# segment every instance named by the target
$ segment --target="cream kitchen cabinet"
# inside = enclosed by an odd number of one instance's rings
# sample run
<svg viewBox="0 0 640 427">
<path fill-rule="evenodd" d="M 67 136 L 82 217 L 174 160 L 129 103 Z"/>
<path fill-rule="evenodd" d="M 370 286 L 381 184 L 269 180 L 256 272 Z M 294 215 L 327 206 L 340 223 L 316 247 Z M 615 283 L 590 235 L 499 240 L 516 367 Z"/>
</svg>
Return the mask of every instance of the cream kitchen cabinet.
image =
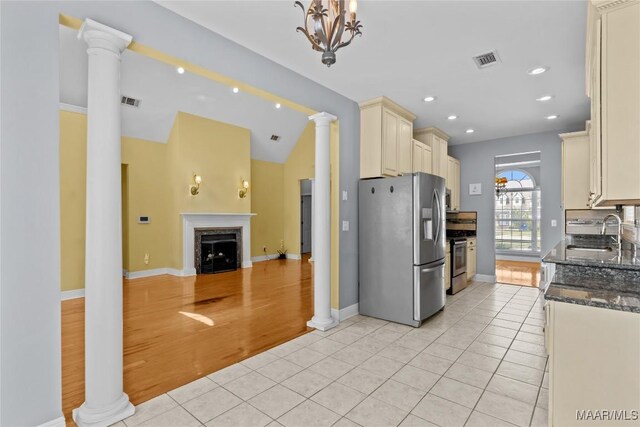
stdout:
<svg viewBox="0 0 640 427">
<path fill-rule="evenodd" d="M 590 153 L 590 136 L 588 130 L 576 132 L 560 134 L 562 141 L 562 197 L 564 209 L 586 209 L 591 207 L 590 194 L 590 162 L 591 158 Z"/>
<path fill-rule="evenodd" d="M 640 400 L 640 313 L 637 313 L 552 301 L 548 301 L 545 306 L 545 346 L 549 355 L 549 427 L 576 426 L 638 426 L 638 420 L 620 420 L 613 422 L 607 419 L 595 420 L 577 420 L 577 411 L 616 410 L 626 411 L 630 416 L 633 409 L 637 411 Z"/>
<path fill-rule="evenodd" d="M 448 171 L 448 155 L 447 144 L 449 137 L 446 133 L 435 127 L 431 127 L 414 130 L 414 138 L 419 141 L 431 147 L 432 153 L 432 164 L 431 173 L 435 175 L 440 176 L 446 179 Z"/>
<path fill-rule="evenodd" d="M 418 172 L 431 173 L 432 167 L 432 152 L 431 147 L 421 142 L 414 139 L 412 140 L 413 148 L 412 163 L 413 161 L 413 172 Z"/>
<path fill-rule="evenodd" d="M 475 237 L 473 238 L 467 238 L 467 247 L 466 251 L 467 261 L 466 267 L 467 273 L 467 280 L 471 281 L 476 274 L 477 268 L 476 242 L 477 242 Z"/>
<path fill-rule="evenodd" d="M 597 206 L 610 206 L 618 204 L 640 204 L 640 196 L 640 100 L 640 0 L 592 0 L 589 4 L 589 14 L 587 34 L 587 92 L 591 99 L 591 116 L 590 182 L 593 204 Z"/>
<path fill-rule="evenodd" d="M 360 178 L 387 176 L 396 176 L 406 173 L 411 173 L 413 169 L 413 163 L 412 159 L 413 147 L 412 137 L 413 133 L 413 121 L 416 117 L 412 113 L 385 97 L 380 97 L 360 104 L 361 116 L 360 165 Z"/>
<path fill-rule="evenodd" d="M 447 169 L 446 186 L 451 192 L 451 204 L 450 208 L 453 210 L 460 210 L 460 161 L 448 155 Z"/>
</svg>

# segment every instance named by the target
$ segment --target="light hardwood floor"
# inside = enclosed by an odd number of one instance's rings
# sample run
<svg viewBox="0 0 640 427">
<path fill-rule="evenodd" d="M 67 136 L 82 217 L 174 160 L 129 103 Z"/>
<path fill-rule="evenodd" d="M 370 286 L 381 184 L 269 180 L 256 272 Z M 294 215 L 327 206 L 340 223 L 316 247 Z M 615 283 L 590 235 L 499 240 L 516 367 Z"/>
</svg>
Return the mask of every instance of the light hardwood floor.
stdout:
<svg viewBox="0 0 640 427">
<path fill-rule="evenodd" d="M 496 260 L 496 279 L 498 283 L 512 284 L 525 286 L 538 287 L 540 276 L 540 262 L 528 262 L 518 261 Z"/>
<path fill-rule="evenodd" d="M 312 317 L 312 268 L 307 256 L 300 260 L 277 260 L 255 263 L 253 268 L 218 274 L 182 278 L 166 275 L 124 281 L 124 388 L 133 404 L 139 404 L 161 394 L 287 341 L 307 332 L 306 321 Z M 71 411 L 84 401 L 84 299 L 62 301 L 62 396 L 64 415 L 70 425 Z"/>
</svg>

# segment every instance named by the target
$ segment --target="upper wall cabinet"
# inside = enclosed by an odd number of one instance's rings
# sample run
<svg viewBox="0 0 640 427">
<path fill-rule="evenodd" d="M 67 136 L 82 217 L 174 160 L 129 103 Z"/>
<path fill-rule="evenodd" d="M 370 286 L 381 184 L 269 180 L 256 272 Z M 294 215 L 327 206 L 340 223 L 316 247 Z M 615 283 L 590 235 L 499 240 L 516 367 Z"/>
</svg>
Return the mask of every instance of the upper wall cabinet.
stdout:
<svg viewBox="0 0 640 427">
<path fill-rule="evenodd" d="M 395 176 L 413 172 L 413 161 L 412 157 L 413 149 L 412 139 L 414 114 L 385 97 L 380 97 L 360 104 L 361 116 L 360 169 L 360 177 L 365 178 L 385 176 Z"/>
<path fill-rule="evenodd" d="M 591 207 L 590 192 L 590 141 L 589 126 L 587 123 L 587 130 L 578 132 L 560 134 L 562 141 L 562 197 L 564 209 L 586 209 Z"/>
<path fill-rule="evenodd" d="M 459 160 L 452 157 L 448 155 L 447 162 L 448 160 L 447 171 L 446 186 L 451 192 L 450 196 L 451 210 L 460 210 L 460 164 Z"/>
<path fill-rule="evenodd" d="M 447 144 L 449 136 L 441 130 L 435 127 L 431 127 L 414 130 L 414 138 L 419 141 L 431 147 L 432 153 L 432 166 L 431 173 L 435 175 L 440 176 L 446 179 L 448 171 L 448 155 Z"/>
<path fill-rule="evenodd" d="M 591 201 L 594 206 L 609 206 L 619 204 L 640 204 L 640 119 L 640 0 L 591 0 L 589 7 L 586 68 L 587 72 L 587 93 L 591 99 L 590 172 L 589 178 Z"/>
<path fill-rule="evenodd" d="M 431 173 L 432 169 L 432 149 L 427 145 L 419 141 L 414 139 L 412 140 L 413 146 L 413 153 L 412 157 L 413 165 L 413 172 L 418 172 Z"/>
</svg>

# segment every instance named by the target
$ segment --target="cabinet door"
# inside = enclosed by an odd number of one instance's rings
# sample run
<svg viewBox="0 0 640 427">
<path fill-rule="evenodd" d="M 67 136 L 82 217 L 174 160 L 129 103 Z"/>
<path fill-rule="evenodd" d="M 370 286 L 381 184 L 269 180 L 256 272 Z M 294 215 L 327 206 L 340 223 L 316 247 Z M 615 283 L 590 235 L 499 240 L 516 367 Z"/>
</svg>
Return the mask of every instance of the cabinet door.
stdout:
<svg viewBox="0 0 640 427">
<path fill-rule="evenodd" d="M 428 173 L 431 174 L 432 172 L 432 150 L 429 146 L 425 145 L 423 145 L 422 156 L 422 172 Z"/>
<path fill-rule="evenodd" d="M 412 149 L 413 153 L 412 158 L 412 172 L 424 172 L 423 167 L 424 158 L 423 156 L 424 148 L 423 150 L 424 145 L 420 142 L 416 140 L 412 140 Z"/>
<path fill-rule="evenodd" d="M 412 124 L 408 121 L 399 117 L 398 116 L 397 135 L 398 157 L 398 171 L 400 174 L 405 173 L 412 173 Z"/>
<path fill-rule="evenodd" d="M 440 145 L 440 168 L 441 174 L 439 175 L 446 179 L 447 179 L 448 169 L 448 156 L 447 141 L 446 141 L 438 137 Z"/>
<path fill-rule="evenodd" d="M 602 157 L 601 144 L 601 44 L 601 20 L 598 20 L 596 24 L 594 59 L 592 64 L 591 81 L 591 113 L 590 150 L 589 170 L 590 188 L 588 197 L 591 205 L 601 197 L 602 191 L 602 172 L 601 161 Z"/>
<path fill-rule="evenodd" d="M 602 15 L 601 62 L 601 138 L 602 160 L 602 200 L 608 204 L 637 204 L 622 201 L 640 200 L 640 114 L 640 2 L 628 2 L 628 6 L 612 9 Z"/>
<path fill-rule="evenodd" d="M 455 210 L 460 210 L 460 161 L 457 159 L 453 159 L 453 171 L 454 181 L 452 193 L 453 197 L 453 205 Z"/>
<path fill-rule="evenodd" d="M 476 248 L 471 246 L 467 246 L 467 276 L 468 280 L 470 280 L 475 276 L 476 272 Z"/>
<path fill-rule="evenodd" d="M 454 197 L 453 192 L 455 182 L 455 164 L 454 159 L 448 156 L 447 157 L 447 172 L 445 178 L 446 176 L 446 187 L 452 192 L 451 197 L 451 201 L 453 205 L 453 201 Z"/>
<path fill-rule="evenodd" d="M 590 157 L 589 159 L 590 145 L 589 136 L 584 136 L 568 137 L 563 140 L 563 163 L 562 167 L 563 181 L 563 199 L 564 209 L 584 209 L 590 207 L 589 196 L 589 192 L 590 184 L 589 179 Z"/>
<path fill-rule="evenodd" d="M 382 173 L 391 176 L 398 176 L 398 143 L 397 139 L 398 135 L 398 117 L 393 113 L 383 109 L 382 137 Z"/>
</svg>

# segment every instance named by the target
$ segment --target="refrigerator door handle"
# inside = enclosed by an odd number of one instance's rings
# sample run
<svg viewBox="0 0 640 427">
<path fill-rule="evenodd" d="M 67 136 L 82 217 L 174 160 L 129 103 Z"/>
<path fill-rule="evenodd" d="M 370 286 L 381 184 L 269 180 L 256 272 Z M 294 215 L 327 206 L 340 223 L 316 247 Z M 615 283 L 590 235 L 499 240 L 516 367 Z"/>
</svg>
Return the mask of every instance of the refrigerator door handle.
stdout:
<svg viewBox="0 0 640 427">
<path fill-rule="evenodd" d="M 427 273 L 432 272 L 437 270 L 442 267 L 440 266 L 436 266 L 438 267 L 426 268 L 421 270 L 422 273 Z"/>
<path fill-rule="evenodd" d="M 440 196 L 437 190 L 438 189 L 434 189 L 434 198 L 436 202 L 435 204 L 437 205 L 435 210 L 437 211 L 437 220 L 434 219 L 434 222 L 437 226 L 435 234 L 434 243 L 438 246 L 440 238 L 441 218 L 440 216 L 441 214 Z"/>
</svg>

